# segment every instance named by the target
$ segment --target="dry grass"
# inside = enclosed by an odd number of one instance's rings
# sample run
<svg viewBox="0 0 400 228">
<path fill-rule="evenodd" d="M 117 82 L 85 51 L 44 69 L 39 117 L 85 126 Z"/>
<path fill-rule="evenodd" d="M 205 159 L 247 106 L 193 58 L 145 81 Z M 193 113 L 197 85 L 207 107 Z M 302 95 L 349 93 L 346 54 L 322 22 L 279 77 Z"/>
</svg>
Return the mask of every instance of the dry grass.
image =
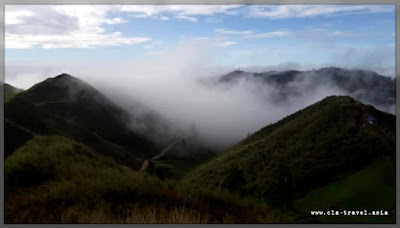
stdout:
<svg viewBox="0 0 400 228">
<path fill-rule="evenodd" d="M 211 216 L 198 210 L 197 210 L 183 206 L 168 208 L 161 204 L 142 206 L 135 204 L 131 204 L 129 205 L 125 205 L 121 214 L 115 214 L 107 210 L 101 209 L 89 211 L 85 211 L 80 208 L 70 208 L 61 213 L 60 217 L 60 221 L 53 221 L 49 219 L 43 222 L 45 223 L 60 223 L 69 224 L 73 223 L 88 224 L 202 224 L 209 223 Z"/>
<path fill-rule="evenodd" d="M 170 209 L 167 208 L 163 205 L 153 205 L 142 208 L 135 206 L 126 209 L 126 214 L 123 218 L 115 220 L 115 223 L 129 223 L 152 224 L 156 223 L 167 224 L 201 224 L 208 223 L 210 219 L 210 216 L 198 210 L 187 208 L 184 206 L 175 207 Z"/>
</svg>

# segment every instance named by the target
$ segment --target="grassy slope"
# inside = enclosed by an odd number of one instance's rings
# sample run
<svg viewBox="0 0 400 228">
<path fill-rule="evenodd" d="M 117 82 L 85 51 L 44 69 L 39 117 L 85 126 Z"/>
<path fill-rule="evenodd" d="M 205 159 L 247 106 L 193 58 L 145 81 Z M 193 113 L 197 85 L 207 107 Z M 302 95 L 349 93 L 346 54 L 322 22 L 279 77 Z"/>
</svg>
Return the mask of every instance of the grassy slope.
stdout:
<svg viewBox="0 0 400 228">
<path fill-rule="evenodd" d="M 127 151 L 121 147 L 110 142 L 98 135 L 71 121 L 65 120 L 46 111 L 39 108 L 32 104 L 17 97 L 15 97 L 5 105 L 5 117 L 16 124 L 33 132 L 41 135 L 58 134 L 72 138 L 93 148 L 98 152 L 104 155 L 109 156 L 121 164 L 136 168 L 140 167 L 142 158 L 140 159 L 132 153 Z M 8 141 L 10 144 L 12 141 Z"/>
<path fill-rule="evenodd" d="M 27 129 L 22 127 L 7 119 L 6 118 L 4 124 L 4 129 L 5 133 L 4 138 L 5 142 L 4 143 L 4 155 L 6 159 L 15 149 L 16 149 L 21 146 L 35 135 L 35 133 Z"/>
<path fill-rule="evenodd" d="M 310 190 L 328 183 L 333 180 L 335 176 L 348 172 L 359 170 L 381 155 L 394 155 L 395 148 L 394 133 L 394 116 L 380 112 L 348 97 L 329 97 L 278 122 L 262 129 L 217 158 L 195 170 L 184 178 L 184 182 L 211 188 L 226 188 L 243 194 L 263 198 L 271 205 L 286 205 L 290 207 L 293 200 L 299 197 Z M 376 124 L 363 126 L 365 120 L 371 113 L 379 120 Z"/>
<path fill-rule="evenodd" d="M 230 222 L 234 223 L 259 222 L 263 223 L 287 221 L 287 217 L 281 215 L 276 211 L 269 210 L 265 205 L 256 204 L 226 192 L 204 191 L 198 188 L 194 190 L 186 186 L 178 186 L 172 183 L 167 183 L 143 173 L 137 173 L 129 168 L 119 165 L 112 160 L 104 157 L 87 147 L 71 140 L 60 136 L 36 136 L 18 149 L 5 160 L 5 223 L 197 223 Z"/>
<path fill-rule="evenodd" d="M 160 178 L 166 180 L 174 180 L 182 178 L 186 174 L 200 165 L 206 163 L 218 154 L 214 151 L 209 149 L 204 149 L 190 148 L 189 150 L 184 152 L 186 154 L 182 155 L 182 152 L 173 150 L 168 151 L 164 156 L 157 160 L 153 162 L 154 166 L 150 169 L 147 171 L 154 174 Z"/>
</svg>

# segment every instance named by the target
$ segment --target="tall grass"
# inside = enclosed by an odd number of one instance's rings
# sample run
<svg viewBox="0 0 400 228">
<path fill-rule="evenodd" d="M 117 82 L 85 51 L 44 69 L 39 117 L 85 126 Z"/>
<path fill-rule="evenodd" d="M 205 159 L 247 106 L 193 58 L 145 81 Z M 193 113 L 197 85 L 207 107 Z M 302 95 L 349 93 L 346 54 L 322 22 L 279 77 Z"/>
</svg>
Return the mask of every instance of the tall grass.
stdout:
<svg viewBox="0 0 400 228">
<path fill-rule="evenodd" d="M 8 157 L 5 162 L 5 223 L 12 223 L 272 223 L 285 221 L 285 217 L 280 217 L 278 212 L 270 210 L 263 204 L 226 192 L 205 190 L 188 186 L 179 185 L 175 182 L 164 182 L 145 173 L 138 173 L 127 167 L 119 165 L 112 160 L 105 158 L 83 145 L 60 136 L 36 136 Z"/>
</svg>

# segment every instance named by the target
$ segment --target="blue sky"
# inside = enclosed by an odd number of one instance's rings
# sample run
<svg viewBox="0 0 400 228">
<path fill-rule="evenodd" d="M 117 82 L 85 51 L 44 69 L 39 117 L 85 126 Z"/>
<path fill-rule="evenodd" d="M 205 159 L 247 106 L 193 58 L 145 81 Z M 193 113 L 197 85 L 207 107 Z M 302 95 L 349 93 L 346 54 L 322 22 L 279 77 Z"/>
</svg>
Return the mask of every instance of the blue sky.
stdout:
<svg viewBox="0 0 400 228">
<path fill-rule="evenodd" d="M 220 67 L 265 67 L 286 64 L 303 69 L 326 66 L 338 66 L 350 68 L 365 68 L 389 76 L 394 76 L 395 56 L 395 7 L 391 5 L 237 5 L 174 5 L 142 6 L 138 5 L 118 6 L 111 5 L 105 6 L 43 6 L 9 5 L 5 7 L 6 81 L 22 71 L 14 69 L 27 62 L 31 66 L 55 66 L 82 64 L 100 65 L 116 63 L 128 63 L 139 59 L 160 57 L 169 53 L 178 46 L 188 43 L 195 45 L 202 42 L 211 53 L 207 56 L 208 64 Z M 201 49 L 191 49 L 201 52 Z"/>
</svg>

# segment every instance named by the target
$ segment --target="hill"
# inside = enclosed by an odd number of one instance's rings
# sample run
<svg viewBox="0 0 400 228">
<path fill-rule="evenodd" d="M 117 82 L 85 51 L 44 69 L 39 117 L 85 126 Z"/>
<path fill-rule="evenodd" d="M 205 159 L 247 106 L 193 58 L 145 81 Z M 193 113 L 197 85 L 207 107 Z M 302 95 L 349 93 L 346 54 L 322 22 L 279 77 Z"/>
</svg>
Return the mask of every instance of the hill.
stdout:
<svg viewBox="0 0 400 228">
<path fill-rule="evenodd" d="M 30 134 L 47 135 L 55 134 L 64 136 L 85 144 L 94 149 L 99 153 L 110 157 L 119 163 L 132 167 L 139 167 L 141 162 L 142 158 L 135 153 L 135 150 L 130 151 L 126 150 L 120 146 L 105 139 L 98 134 L 94 133 L 72 121 L 66 120 L 38 107 L 33 104 L 19 98 L 20 97 L 15 97 L 5 105 L 6 132 L 5 130 L 5 149 L 10 148 L 10 150 L 5 153 L 10 154 L 17 148 L 25 143 L 32 136 L 26 137 L 22 136 L 29 134 L 25 132 L 33 132 Z"/>
<path fill-rule="evenodd" d="M 371 106 L 363 104 L 349 97 L 343 96 L 334 96 L 326 98 L 275 123 L 261 129 L 216 158 L 193 171 L 184 178 L 184 183 L 206 187 L 210 189 L 227 189 L 232 192 L 237 192 L 245 196 L 252 196 L 262 199 L 270 205 L 281 206 L 293 209 L 293 203 L 306 196 L 311 191 L 333 183 L 337 180 L 363 169 L 380 159 L 389 160 L 385 164 L 395 167 L 395 116 L 377 110 Z M 394 189 L 395 185 L 394 172 L 394 168 L 389 168 L 389 172 L 383 171 L 386 178 L 385 186 L 390 189 Z M 381 190 L 378 194 L 387 195 L 392 206 L 394 206 L 394 192 Z M 365 198 L 354 198 L 360 208 L 372 209 L 370 204 L 363 203 Z M 325 206 L 323 198 L 312 198 L 308 201 L 318 202 Z M 363 197 L 379 197 L 372 192 L 364 193 Z M 369 186 L 375 183 L 366 181 L 362 184 Z M 340 188 L 350 187 L 343 184 Z M 385 166 L 375 165 L 380 168 Z M 379 207 L 379 203 L 373 206 Z M 325 209 L 332 209 L 326 207 L 321 207 Z"/>
<path fill-rule="evenodd" d="M 62 135 L 82 143 L 96 150 L 97 152 L 110 157 L 119 163 L 137 169 L 142 161 L 146 158 L 156 153 L 154 144 L 146 138 L 132 131 L 129 127 L 129 115 L 94 88 L 82 81 L 69 75 L 63 74 L 53 78 L 49 78 L 27 90 L 19 93 L 5 105 L 5 157 L 7 157 L 16 149 L 21 146 L 35 135 L 48 135 L 55 134 Z"/>
<path fill-rule="evenodd" d="M 129 151 L 133 151 L 137 154 L 147 155 L 153 149 L 149 140 L 142 136 L 134 132 L 130 128 L 130 117 L 128 113 L 115 104 L 96 89 L 81 80 L 66 74 L 62 74 L 53 78 L 49 78 L 42 82 L 35 85 L 29 89 L 17 95 L 17 97 L 25 101 L 35 104 L 39 108 L 66 120 L 72 121 L 77 124 L 115 144 L 120 146 Z"/>
<path fill-rule="evenodd" d="M 6 83 L 4 85 L 4 100 L 6 104 L 9 100 L 10 100 L 17 94 L 20 92 L 24 91 L 21 89 L 16 88 Z"/>
</svg>

